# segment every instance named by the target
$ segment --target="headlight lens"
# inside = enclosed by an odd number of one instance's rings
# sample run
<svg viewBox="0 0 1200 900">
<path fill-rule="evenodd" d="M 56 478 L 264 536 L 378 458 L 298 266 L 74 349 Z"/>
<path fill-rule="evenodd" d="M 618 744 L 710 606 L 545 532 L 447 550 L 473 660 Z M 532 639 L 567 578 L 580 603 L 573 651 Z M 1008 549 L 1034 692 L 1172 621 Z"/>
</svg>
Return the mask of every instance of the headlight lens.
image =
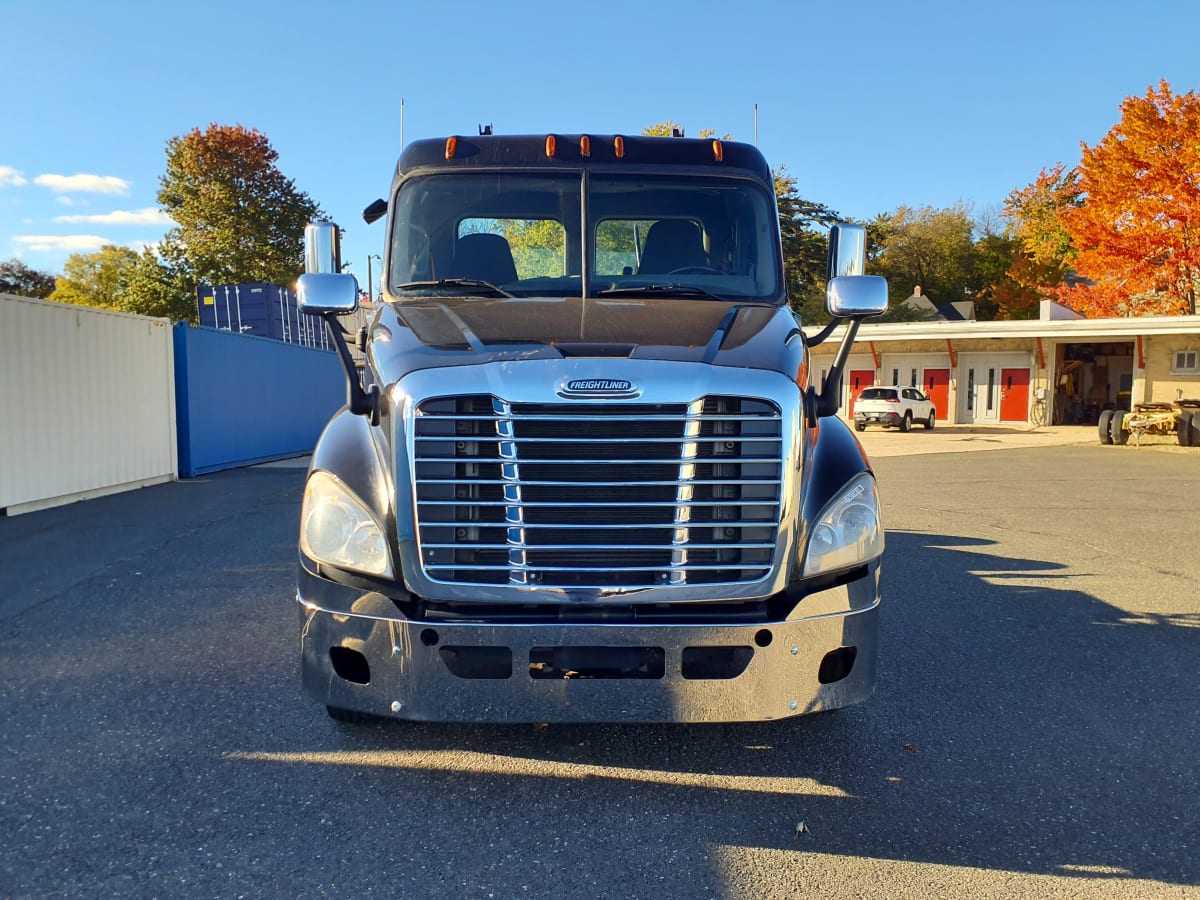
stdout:
<svg viewBox="0 0 1200 900">
<path fill-rule="evenodd" d="M 385 577 L 392 577 L 391 559 L 382 529 L 357 497 L 327 472 L 316 472 L 310 477 L 306 486 L 301 512 L 300 545 L 304 553 L 312 559 L 342 568 Z"/>
<path fill-rule="evenodd" d="M 884 546 L 884 532 L 880 521 L 878 497 L 874 477 L 864 473 L 851 480 L 835 499 L 826 506 L 811 532 L 803 572 L 807 577 L 840 570 L 865 563 L 883 554 Z"/>
</svg>

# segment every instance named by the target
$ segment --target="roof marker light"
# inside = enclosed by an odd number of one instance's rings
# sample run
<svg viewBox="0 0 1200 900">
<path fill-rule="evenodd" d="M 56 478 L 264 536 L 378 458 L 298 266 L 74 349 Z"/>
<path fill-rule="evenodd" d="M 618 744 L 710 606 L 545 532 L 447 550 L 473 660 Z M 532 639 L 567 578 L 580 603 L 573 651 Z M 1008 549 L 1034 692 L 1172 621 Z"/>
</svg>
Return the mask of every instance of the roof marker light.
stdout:
<svg viewBox="0 0 1200 900">
<path fill-rule="evenodd" d="M 614 139 L 614 150 L 616 158 L 623 158 L 625 154 L 625 144 L 623 136 L 617 135 Z"/>
<path fill-rule="evenodd" d="M 714 139 L 712 142 L 712 147 L 714 158 L 716 162 L 723 162 L 723 146 L 721 141 Z"/>
<path fill-rule="evenodd" d="M 547 157 L 553 158 L 555 156 L 556 148 L 556 139 L 554 135 L 548 135 L 545 144 L 545 150 Z"/>
<path fill-rule="evenodd" d="M 445 158 L 448 160 L 452 159 L 455 155 L 457 147 L 457 137 L 449 137 L 446 142 L 445 151 Z"/>
<path fill-rule="evenodd" d="M 590 157 L 591 150 L 590 143 L 590 137 L 584 134 L 580 139 L 580 150 L 581 156 L 585 158 Z"/>
</svg>

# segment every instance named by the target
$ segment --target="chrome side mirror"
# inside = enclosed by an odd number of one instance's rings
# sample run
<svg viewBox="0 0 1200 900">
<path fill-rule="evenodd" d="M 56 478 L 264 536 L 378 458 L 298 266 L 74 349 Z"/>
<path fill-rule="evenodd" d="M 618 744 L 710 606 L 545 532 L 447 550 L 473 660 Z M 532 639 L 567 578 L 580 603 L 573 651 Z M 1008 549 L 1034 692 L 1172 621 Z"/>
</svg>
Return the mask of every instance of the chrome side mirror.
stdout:
<svg viewBox="0 0 1200 900">
<path fill-rule="evenodd" d="M 826 311 L 835 318 L 867 317 L 883 314 L 888 308 L 887 283 L 882 277 L 865 275 L 866 241 L 866 230 L 863 226 L 837 222 L 830 230 L 828 258 L 828 280 L 826 294 Z"/>
<path fill-rule="evenodd" d="M 358 308 L 359 290 L 356 278 L 351 274 L 329 273 L 305 273 L 299 277 L 296 287 L 297 306 L 302 311 L 310 315 L 334 314 L 339 315 L 353 312 Z"/>
<path fill-rule="evenodd" d="M 827 284 L 826 295 L 826 311 L 836 318 L 867 317 L 879 315 L 888 310 L 888 289 L 886 279 L 879 276 L 851 275 L 832 278 Z"/>
</svg>

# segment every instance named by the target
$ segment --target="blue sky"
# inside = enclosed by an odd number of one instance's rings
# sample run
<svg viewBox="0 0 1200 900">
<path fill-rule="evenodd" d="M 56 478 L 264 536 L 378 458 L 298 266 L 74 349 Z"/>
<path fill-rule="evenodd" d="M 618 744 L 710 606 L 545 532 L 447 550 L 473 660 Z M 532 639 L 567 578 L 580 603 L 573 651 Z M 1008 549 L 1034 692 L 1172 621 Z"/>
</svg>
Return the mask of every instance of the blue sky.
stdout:
<svg viewBox="0 0 1200 900">
<path fill-rule="evenodd" d="M 946 208 L 960 201 L 997 213 L 1006 195 L 1056 162 L 1078 163 L 1081 140 L 1093 145 L 1118 121 L 1120 101 L 1165 78 L 1178 93 L 1200 89 L 1200 3 L 1195 0 L 1013 0 L 985 5 L 973 2 L 879 2 L 608 0 L 604 2 L 344 2 L 253 0 L 194 3 L 0 0 L 0 26 L 5 54 L 0 100 L 0 261 L 16 257 L 34 268 L 57 274 L 70 252 L 92 252 L 105 242 L 137 247 L 157 241 L 170 225 L 154 207 L 168 139 L 214 122 L 258 128 L 279 152 L 279 168 L 345 228 L 344 254 L 365 289 L 368 255 L 383 252 L 384 224 L 363 225 L 360 209 L 387 192 L 401 137 L 401 97 L 405 139 L 474 133 L 479 123 L 492 123 L 498 133 L 634 133 L 665 118 L 753 142 L 758 105 L 758 144 L 772 166 L 785 165 L 805 197 L 861 220 L 902 206 Z"/>
</svg>

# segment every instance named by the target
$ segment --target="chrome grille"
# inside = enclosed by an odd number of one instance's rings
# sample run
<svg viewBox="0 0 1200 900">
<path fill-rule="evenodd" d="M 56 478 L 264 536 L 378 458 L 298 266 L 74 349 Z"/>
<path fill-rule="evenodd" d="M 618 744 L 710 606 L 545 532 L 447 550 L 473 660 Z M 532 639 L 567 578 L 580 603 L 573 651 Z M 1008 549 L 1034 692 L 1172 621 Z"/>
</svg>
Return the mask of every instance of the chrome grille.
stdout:
<svg viewBox="0 0 1200 900">
<path fill-rule="evenodd" d="M 417 526 L 424 572 L 433 582 L 600 589 L 753 582 L 771 571 L 781 511 L 782 419 L 778 406 L 766 400 L 712 395 L 688 404 L 587 403 L 513 404 L 487 394 L 425 400 L 416 409 L 413 460 Z"/>
</svg>

